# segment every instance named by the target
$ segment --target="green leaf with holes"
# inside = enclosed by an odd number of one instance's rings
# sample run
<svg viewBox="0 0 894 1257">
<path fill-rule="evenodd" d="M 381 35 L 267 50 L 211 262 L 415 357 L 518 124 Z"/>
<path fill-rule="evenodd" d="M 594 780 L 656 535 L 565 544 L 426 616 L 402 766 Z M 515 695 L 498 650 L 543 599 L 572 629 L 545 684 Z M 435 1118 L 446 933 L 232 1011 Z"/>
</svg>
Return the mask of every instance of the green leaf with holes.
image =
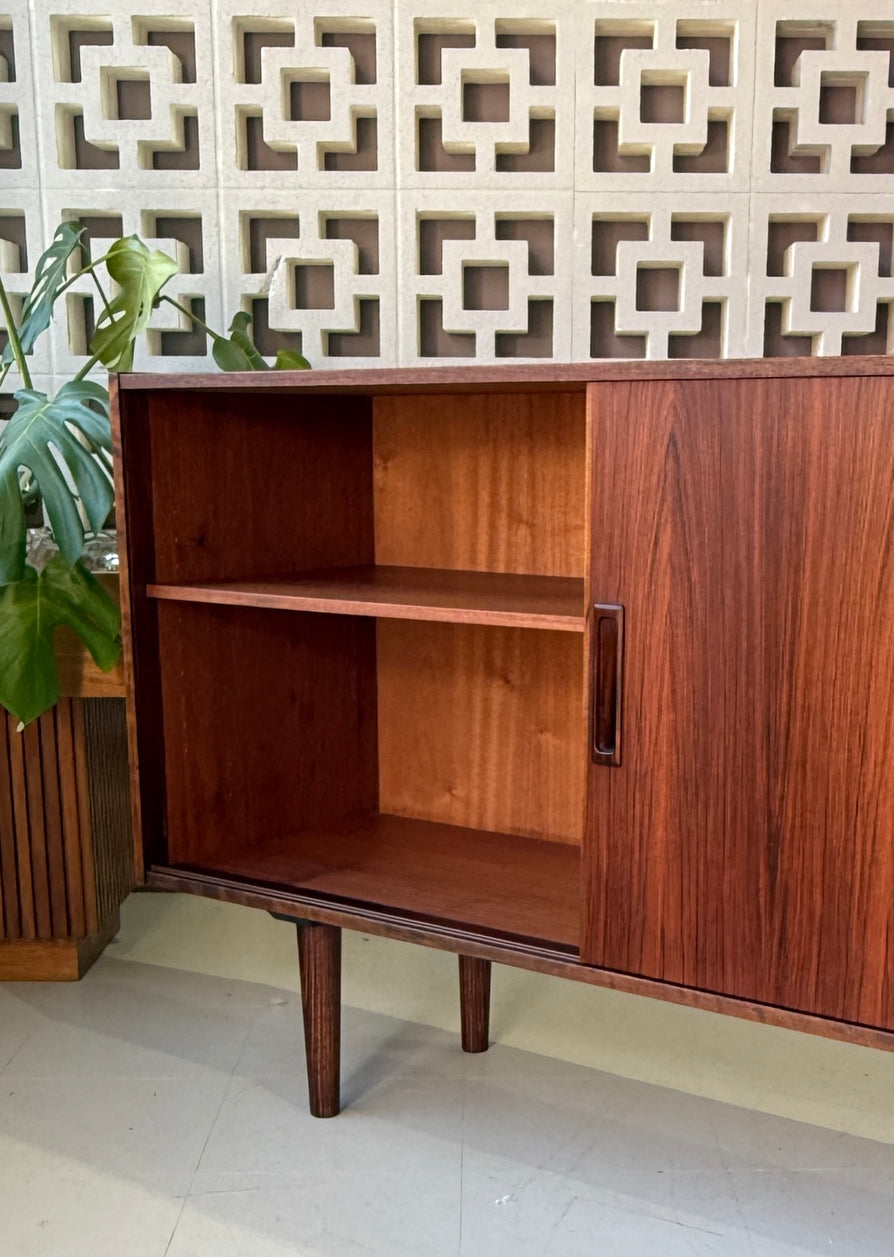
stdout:
<svg viewBox="0 0 894 1257">
<path fill-rule="evenodd" d="M 39 488 L 56 543 L 70 566 L 81 556 L 85 532 L 78 506 L 79 501 L 92 530 L 101 529 L 112 507 L 114 495 L 109 462 L 111 450 L 108 392 L 91 381 L 72 381 L 63 386 L 53 400 L 34 390 L 21 390 L 14 395 L 19 406 L 0 435 L 0 585 L 20 579 L 24 562 L 26 523 L 18 480 L 20 468 L 27 468 Z M 68 477 L 78 496 L 73 496 Z"/>
<path fill-rule="evenodd" d="M 54 650 L 54 632 L 60 626 L 68 626 L 82 639 L 97 665 L 106 672 L 117 662 L 121 649 L 119 612 L 115 601 L 98 580 L 80 563 L 71 565 L 57 554 L 40 573 L 30 566 L 25 567 L 22 579 L 0 587 L 0 704 L 23 723 L 28 723 L 53 706 L 58 699 L 58 681 Z"/>
<path fill-rule="evenodd" d="M 105 258 L 109 275 L 120 288 L 100 317 L 89 350 L 111 371 L 127 371 L 132 368 L 134 341 L 146 328 L 161 289 L 179 269 L 175 260 L 158 250 L 149 250 L 139 237 L 134 235 L 115 241 Z"/>
<path fill-rule="evenodd" d="M 53 313 L 53 307 L 60 290 L 66 281 L 69 259 L 79 243 L 85 229 L 77 223 L 65 222 L 57 228 L 50 247 L 42 254 L 37 263 L 34 283 L 23 305 L 21 319 L 18 329 L 20 343 L 25 354 L 31 353 L 35 342 L 41 333 L 49 327 Z M 0 360 L 5 365 L 13 361 L 12 345 L 7 342 Z"/>
</svg>

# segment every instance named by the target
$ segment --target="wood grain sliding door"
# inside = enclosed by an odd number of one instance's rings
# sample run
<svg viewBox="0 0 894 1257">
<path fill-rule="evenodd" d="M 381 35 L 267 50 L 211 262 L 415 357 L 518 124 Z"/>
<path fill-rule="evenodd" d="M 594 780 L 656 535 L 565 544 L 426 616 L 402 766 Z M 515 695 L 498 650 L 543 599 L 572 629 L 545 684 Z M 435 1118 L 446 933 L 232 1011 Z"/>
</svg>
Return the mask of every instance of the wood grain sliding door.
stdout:
<svg viewBox="0 0 894 1257">
<path fill-rule="evenodd" d="M 586 902 L 583 960 L 600 966 L 849 1021 L 894 1029 L 894 380 L 882 378 L 770 378 L 736 381 L 641 381 L 590 386 L 594 446 L 592 600 L 626 607 L 622 764 L 590 768 L 588 835 L 584 857 Z"/>
</svg>

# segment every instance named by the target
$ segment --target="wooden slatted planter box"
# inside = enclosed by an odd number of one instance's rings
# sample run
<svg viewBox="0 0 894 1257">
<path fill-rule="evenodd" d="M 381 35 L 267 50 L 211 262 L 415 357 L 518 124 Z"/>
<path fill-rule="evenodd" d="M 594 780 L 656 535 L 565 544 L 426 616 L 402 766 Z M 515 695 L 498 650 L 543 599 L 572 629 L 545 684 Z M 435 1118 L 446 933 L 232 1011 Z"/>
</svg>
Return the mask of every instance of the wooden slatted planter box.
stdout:
<svg viewBox="0 0 894 1257">
<path fill-rule="evenodd" d="M 132 884 L 130 823 L 123 678 L 120 666 L 108 674 L 100 673 L 73 634 L 59 632 L 57 646 L 62 697 L 56 707 L 19 733 L 14 718 L 0 712 L 0 980 L 76 980 L 87 970 L 119 928 L 119 909 Z"/>
</svg>

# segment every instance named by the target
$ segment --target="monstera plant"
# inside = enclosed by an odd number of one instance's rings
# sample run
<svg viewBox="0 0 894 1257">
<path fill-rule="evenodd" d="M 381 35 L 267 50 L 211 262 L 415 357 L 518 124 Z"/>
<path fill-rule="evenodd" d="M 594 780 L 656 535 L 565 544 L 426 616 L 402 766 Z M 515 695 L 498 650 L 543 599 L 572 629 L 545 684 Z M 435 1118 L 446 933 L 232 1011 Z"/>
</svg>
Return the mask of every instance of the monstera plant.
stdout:
<svg viewBox="0 0 894 1257">
<path fill-rule="evenodd" d="M 24 725 L 57 702 L 58 688 L 53 639 L 56 628 L 66 624 L 81 638 L 100 669 L 111 669 L 120 655 L 119 610 L 113 598 L 82 561 L 86 537 L 104 527 L 113 505 L 109 390 L 88 376 L 98 366 L 115 371 L 131 370 L 136 339 L 147 329 L 154 309 L 165 301 L 175 306 L 211 337 L 213 358 L 222 370 L 263 370 L 269 366 L 250 338 L 250 315 L 240 311 L 230 324 L 229 337 L 217 333 L 162 291 L 179 268 L 164 252 L 149 249 L 137 235 L 118 239 L 104 255 L 81 264 L 83 227 L 68 221 L 59 226 L 51 244 L 37 263 L 34 282 L 17 320 L 1 280 L 0 305 L 8 338 L 0 362 L 0 390 L 11 370 L 19 374 L 21 387 L 14 394 L 16 409 L 0 433 L 0 703 Z M 84 366 L 51 397 L 34 388 L 27 361 L 39 336 L 50 327 L 56 300 L 83 275 L 92 277 L 103 305 Z M 58 552 L 39 568 L 28 562 L 26 505 L 40 497 Z M 300 354 L 280 350 L 274 367 L 301 370 L 310 366 Z M 107 276 L 114 286 L 107 292 L 103 284 Z"/>
</svg>

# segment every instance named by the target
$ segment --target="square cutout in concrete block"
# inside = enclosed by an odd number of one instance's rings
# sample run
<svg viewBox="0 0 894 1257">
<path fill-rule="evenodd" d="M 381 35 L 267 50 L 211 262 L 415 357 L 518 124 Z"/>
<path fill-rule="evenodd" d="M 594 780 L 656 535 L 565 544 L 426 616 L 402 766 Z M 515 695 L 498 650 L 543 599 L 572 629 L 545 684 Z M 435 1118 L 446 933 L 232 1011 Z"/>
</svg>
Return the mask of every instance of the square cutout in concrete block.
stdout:
<svg viewBox="0 0 894 1257">
<path fill-rule="evenodd" d="M 508 82 L 488 81 L 483 82 L 465 81 L 463 85 L 463 103 L 462 114 L 464 122 L 508 122 L 510 118 L 510 86 Z"/>
<path fill-rule="evenodd" d="M 506 265 L 468 265 L 463 268 L 463 308 L 469 310 L 503 310 L 509 308 L 509 271 Z"/>
<path fill-rule="evenodd" d="M 640 265 L 637 270 L 636 289 L 636 309 L 644 311 L 678 311 L 680 307 L 680 271 L 674 267 L 648 267 Z"/>
<path fill-rule="evenodd" d="M 849 309 L 850 268 L 829 268 L 814 266 L 811 277 L 811 286 L 810 309 L 817 312 L 843 312 Z"/>
<path fill-rule="evenodd" d="M 334 268 L 331 264 L 296 264 L 294 268 L 295 309 L 333 309 L 335 305 L 334 282 Z"/>
<path fill-rule="evenodd" d="M 682 124 L 685 119 L 685 88 L 678 84 L 654 84 L 643 81 L 640 88 L 640 119 L 643 124 Z"/>
</svg>

